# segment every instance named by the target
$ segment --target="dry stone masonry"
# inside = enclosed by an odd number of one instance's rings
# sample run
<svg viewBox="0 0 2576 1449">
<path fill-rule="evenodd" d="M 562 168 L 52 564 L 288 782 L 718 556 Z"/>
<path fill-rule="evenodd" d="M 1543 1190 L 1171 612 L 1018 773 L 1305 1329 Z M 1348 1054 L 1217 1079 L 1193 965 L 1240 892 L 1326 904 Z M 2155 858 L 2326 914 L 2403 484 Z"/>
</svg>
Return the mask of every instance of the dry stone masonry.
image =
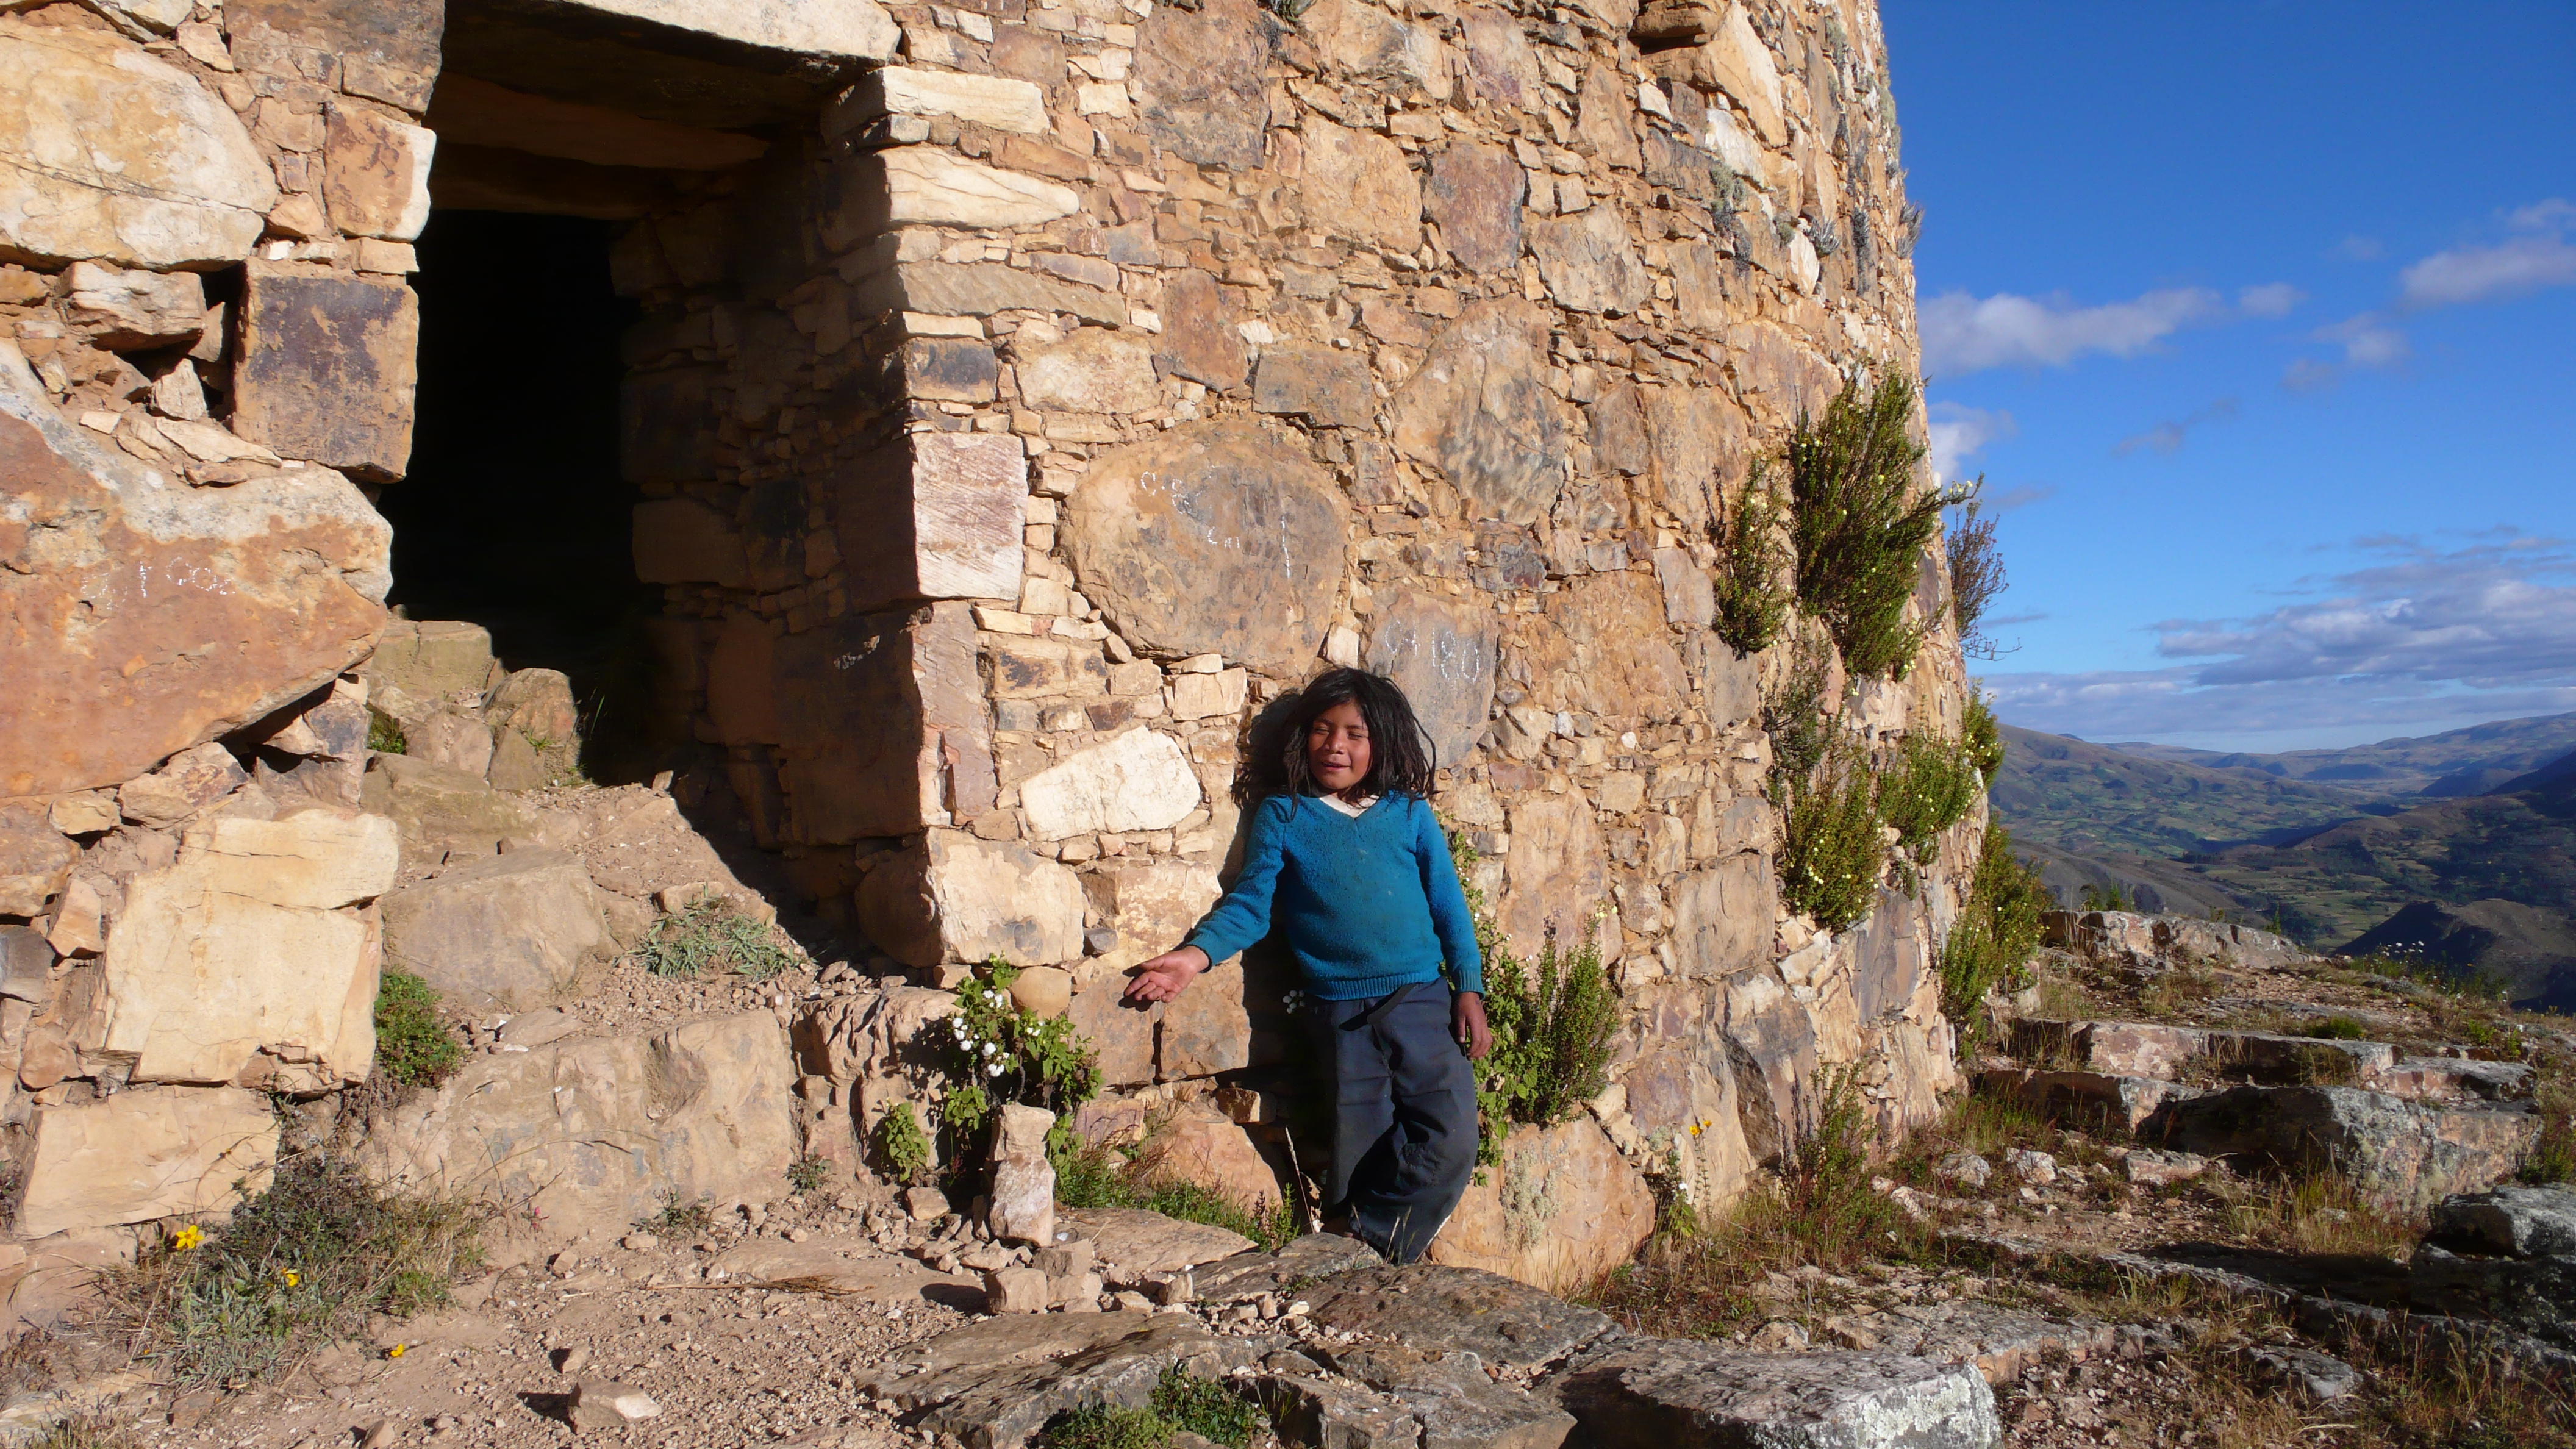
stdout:
<svg viewBox="0 0 2576 1449">
<path fill-rule="evenodd" d="M 1170 944 L 1216 896 L 1240 820 L 1232 791 L 1258 713 L 1325 663 L 1363 663 L 1404 683 L 1440 749 L 1439 807 L 1481 853 L 1474 875 L 1515 944 L 1596 943 L 1625 1008 L 1612 1086 L 1573 1122 L 1515 1133 L 1439 1253 L 1554 1287 L 1623 1261 L 1652 1226 L 1648 1171 L 1717 1206 L 1809 1122 L 1822 1073 L 1852 1070 L 1883 1126 L 1922 1121 L 1958 1082 L 1930 958 L 1956 910 L 1981 817 L 1954 831 L 1916 891 L 1887 888 L 1864 926 L 1831 935 L 1782 906 L 1762 704 L 1788 650 L 1741 658 L 1711 631 L 1717 529 L 1738 515 L 1749 465 L 1845 383 L 1913 363 L 1912 233 L 1875 9 L 1857 0 L 1586 0 L 1573 4 L 1054 0 L 779 5 L 713 0 L 207 0 L 199 5 L 33 4 L 0 17 L 0 633 L 0 946 L 0 1146 L 23 1181 L 14 1231 L 131 1252 L 131 1227 L 227 1204 L 278 1150 L 260 1091 L 315 1098 L 366 1076 L 380 967 L 418 973 L 476 1018 L 568 1007 L 665 912 L 711 895 L 769 912 L 680 817 L 748 834 L 806 912 L 873 944 L 875 978 L 811 1001 L 529 1040 L 478 1026 L 472 1067 L 376 1121 L 372 1157 L 389 1174 L 532 1193 L 561 1232 L 615 1228 L 671 1193 L 758 1203 L 799 1156 L 847 1165 L 893 1105 L 934 1099 L 933 1066 L 915 1040 L 966 965 L 999 956 L 1095 1041 L 1109 1091 L 1076 1124 L 1101 1137 L 1168 1115 L 1176 1172 L 1267 1185 L 1294 1081 L 1282 965 L 1255 952 L 1151 1013 L 1117 1009 L 1123 971 Z M 554 212 L 618 221 L 612 271 L 640 318 L 620 341 L 635 570 L 655 588 L 653 718 L 675 780 L 572 798 L 581 717 L 563 674 L 503 668 L 476 625 L 389 617 L 389 530 L 372 502 L 407 485 L 421 312 L 408 278 L 432 207 Z M 1903 679 L 1856 689 L 1848 722 L 1879 739 L 1959 730 L 1965 677 L 1936 565 L 1914 604 L 1927 641 Z"/>
</svg>

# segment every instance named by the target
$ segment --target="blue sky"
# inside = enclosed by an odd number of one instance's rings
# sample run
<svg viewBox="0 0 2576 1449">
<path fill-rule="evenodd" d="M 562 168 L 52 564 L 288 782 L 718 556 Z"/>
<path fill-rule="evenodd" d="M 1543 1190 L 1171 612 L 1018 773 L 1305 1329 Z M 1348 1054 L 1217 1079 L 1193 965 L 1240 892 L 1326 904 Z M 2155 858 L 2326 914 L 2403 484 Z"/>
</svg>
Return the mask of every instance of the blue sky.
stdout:
<svg viewBox="0 0 2576 1449">
<path fill-rule="evenodd" d="M 2007 722 L 2086 736 L 2271 750 L 2419 735 L 2489 719 L 2576 710 L 2576 4 L 2173 4 L 1882 0 L 1911 197 L 1927 214 L 1915 256 L 1935 440 L 1956 475 L 1984 474 L 2012 581 L 1989 630 L 2010 651 L 1980 667 Z"/>
</svg>

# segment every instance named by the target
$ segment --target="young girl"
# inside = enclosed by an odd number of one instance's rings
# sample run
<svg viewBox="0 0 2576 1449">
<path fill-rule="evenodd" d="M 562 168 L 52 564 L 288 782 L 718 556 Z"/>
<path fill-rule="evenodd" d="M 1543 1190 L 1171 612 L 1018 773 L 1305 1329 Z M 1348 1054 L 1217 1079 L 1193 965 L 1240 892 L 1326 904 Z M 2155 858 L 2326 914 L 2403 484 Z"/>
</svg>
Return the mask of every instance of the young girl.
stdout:
<svg viewBox="0 0 2576 1449">
<path fill-rule="evenodd" d="M 1477 1156 L 1478 1126 L 1472 1061 L 1489 1050 L 1480 959 L 1469 910 L 1439 823 L 1426 800 L 1433 774 L 1432 748 L 1407 699 L 1390 680 L 1354 668 L 1322 674 L 1300 694 L 1283 746 L 1284 787 L 1253 808 L 1241 875 L 1180 948 L 1144 962 L 1125 996 L 1137 1004 L 1173 1000 L 1199 974 L 1266 936 L 1276 920 L 1300 969 L 1319 1052 L 1336 1086 L 1334 1149 L 1324 1217 L 1347 1216 L 1350 1231 L 1395 1263 L 1411 1262 L 1426 1249 L 1462 1196 Z"/>
</svg>

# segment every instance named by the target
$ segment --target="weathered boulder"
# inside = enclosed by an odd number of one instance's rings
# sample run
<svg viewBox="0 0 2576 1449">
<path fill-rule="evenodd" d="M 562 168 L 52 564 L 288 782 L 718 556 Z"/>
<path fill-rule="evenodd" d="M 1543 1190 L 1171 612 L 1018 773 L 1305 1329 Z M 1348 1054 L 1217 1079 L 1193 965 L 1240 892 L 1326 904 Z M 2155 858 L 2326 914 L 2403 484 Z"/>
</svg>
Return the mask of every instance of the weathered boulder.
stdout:
<svg viewBox="0 0 2576 1449">
<path fill-rule="evenodd" d="M 1033 774 L 1021 783 L 1022 806 L 1032 838 L 1052 841 L 1069 835 L 1169 829 L 1198 807 L 1203 799 L 1201 785 L 1182 746 L 1173 736 L 1140 726 Z"/>
<path fill-rule="evenodd" d="M 174 865 L 135 877 L 109 935 L 103 959 L 107 1002 L 102 1051 L 132 1058 L 129 1081 L 243 1085 L 288 1091 L 316 1091 L 362 1080 L 372 1068 L 378 947 L 375 921 L 350 907 L 384 895 L 395 879 L 399 850 L 392 822 L 382 817 L 314 809 L 273 820 L 216 817 L 186 834 Z"/>
<path fill-rule="evenodd" d="M 1564 427 L 1562 408 L 1545 384 L 1550 323 L 1538 307 L 1515 299 L 1474 303 L 1436 337 L 1420 369 L 1396 396 L 1393 443 L 1406 457 L 1438 467 L 1470 503 L 1474 516 L 1527 525 L 1550 510 L 1563 484 Z"/>
<path fill-rule="evenodd" d="M 270 168 L 238 116 L 188 74 L 118 36 L 75 27 L 31 25 L 14 18 L 0 24 L 0 153 L 24 160 L 0 173 L 0 250 L 18 259 L 71 260 L 90 258 L 161 269 L 234 262 L 249 254 L 279 193 Z"/>
<path fill-rule="evenodd" d="M 1044 965 L 1076 960 L 1081 956 L 1084 915 L 1082 889 L 1073 872 L 1013 842 L 989 842 L 959 830 L 932 829 L 920 841 L 871 868 L 858 893 L 858 916 L 870 937 L 895 958 L 917 966 L 983 961 L 996 955 L 1013 965 Z"/>
<path fill-rule="evenodd" d="M 1552 1382 L 1559 1401 L 1577 1419 L 1579 1441 L 1606 1449 L 1666 1449 L 1683 1444 L 1778 1446 L 1782 1449 L 1990 1449 L 2004 1439 L 1994 1397 L 1985 1379 L 1972 1366 L 1879 1352 L 1796 1355 L 1747 1352 L 1701 1342 L 1645 1340 L 1616 1344 L 1604 1353 L 1578 1360 Z"/>
<path fill-rule="evenodd" d="M 1438 766 L 1462 765 L 1485 731 L 1493 697 L 1501 631 L 1498 615 L 1470 600 L 1451 600 L 1416 589 L 1405 589 L 1384 600 L 1374 618 L 1363 656 L 1365 666 L 1394 680 L 1413 704 L 1434 746 Z"/>
<path fill-rule="evenodd" d="M 578 710 L 567 675 L 549 668 L 512 671 L 492 692 L 483 714 L 496 739 L 488 780 L 497 790 L 519 791 L 540 788 L 569 775 L 577 768 L 580 748 Z"/>
<path fill-rule="evenodd" d="M 0 803 L 0 915 L 37 916 L 67 882 L 80 853 L 77 846 L 52 824 L 44 807 L 36 801 Z"/>
<path fill-rule="evenodd" d="M 382 902 L 386 959 L 393 967 L 422 977 L 456 1008 L 469 1011 L 533 1009 L 551 1004 L 612 944 L 594 888 L 579 860 L 563 851 L 522 849 L 461 865 L 387 895 Z"/>
<path fill-rule="evenodd" d="M 1653 1192 L 1591 1117 L 1579 1116 L 1551 1127 L 1517 1126 L 1504 1143 L 1500 1166 L 1486 1169 L 1484 1184 L 1472 1185 L 1425 1255 L 1432 1263 L 1494 1272 L 1555 1293 L 1589 1288 L 1632 1258 L 1655 1229 Z"/>
<path fill-rule="evenodd" d="M 44 795 L 122 783 L 182 750 L 251 724 L 321 687 L 368 651 L 384 619 L 391 529 L 347 480 L 320 467 L 278 470 L 230 487 L 193 489 L 150 469 L 62 417 L 14 347 L 0 343 L 0 469 L 12 482 L 0 499 L 0 676 L 11 681 L 13 709 L 0 713 L 0 795 Z"/>
<path fill-rule="evenodd" d="M 1979 1094 L 2020 1102 L 2050 1122 L 2092 1129 L 2108 1122 L 2124 1132 L 2132 1132 L 2171 1099 L 2196 1093 L 2197 1089 L 2150 1078 L 2120 1076 L 2090 1072 L 2005 1068 L 1978 1072 L 1976 1082 Z"/>
<path fill-rule="evenodd" d="M 87 1104 L 37 1108 L 25 1187 L 12 1227 L 30 1239 L 70 1230 L 226 1211 L 246 1194 L 265 1190 L 277 1152 L 278 1122 L 263 1095 L 236 1089 L 159 1088 L 127 1091 Z"/>
<path fill-rule="evenodd" d="M 913 1428 L 960 1442 L 1011 1449 L 1026 1442 L 1057 1413 L 1088 1406 L 1146 1407 L 1163 1372 L 1178 1363 L 1206 1364 L 1211 1372 L 1249 1360 L 1248 1347 L 1239 1340 L 1219 1339 L 1191 1315 L 1071 1314 L 1002 1315 L 948 1331 L 881 1365 L 860 1372 L 851 1389 L 891 1400 Z"/>
<path fill-rule="evenodd" d="M 249 777 L 235 758 L 222 744 L 208 743 L 176 754 L 156 770 L 127 782 L 118 791 L 118 806 L 124 818 L 149 826 L 166 826 L 179 823 L 232 792 Z"/>
<path fill-rule="evenodd" d="M 2374 1196 L 2402 1207 L 2422 1208 L 2447 1195 L 2486 1188 L 2513 1172 L 2540 1132 L 2539 1115 L 2521 1107 L 2446 1107 L 2353 1088 L 2244 1086 L 2172 1102 L 2147 1121 L 2140 1135 L 2148 1141 L 2207 1156 L 2230 1157 L 2249 1165 L 2296 1172 L 2333 1170 L 2348 1174 Z"/>
<path fill-rule="evenodd" d="M 1283 677 L 1303 671 L 1323 636 L 1344 565 L 1346 508 L 1336 487 L 1306 456 L 1252 423 L 1226 422 L 1177 426 L 1152 441 L 1111 450 L 1095 459 L 1066 512 L 1062 533 L 1083 591 L 1104 610 L 1120 634 L 1137 649 L 1175 657 L 1217 652 Z"/>
<path fill-rule="evenodd" d="M 2433 1208 L 2428 1240 L 2457 1251 L 2527 1257 L 2576 1254 L 2576 1185 L 2562 1183 L 2546 1185 L 2506 1185 L 2484 1192 L 2450 1196 Z"/>
<path fill-rule="evenodd" d="M 757 1012 L 698 1020 L 651 1036 L 584 1037 L 516 1053 L 477 1057 L 437 1090 L 406 1103 L 370 1137 L 364 1152 L 371 1170 L 390 1181 L 440 1189 L 486 1191 L 529 1202 L 543 1236 L 561 1240 L 595 1229 L 614 1232 L 656 1212 L 667 1199 L 766 1202 L 782 1195 L 798 1149 L 793 1109 L 794 1062 L 775 1016 Z"/>
</svg>

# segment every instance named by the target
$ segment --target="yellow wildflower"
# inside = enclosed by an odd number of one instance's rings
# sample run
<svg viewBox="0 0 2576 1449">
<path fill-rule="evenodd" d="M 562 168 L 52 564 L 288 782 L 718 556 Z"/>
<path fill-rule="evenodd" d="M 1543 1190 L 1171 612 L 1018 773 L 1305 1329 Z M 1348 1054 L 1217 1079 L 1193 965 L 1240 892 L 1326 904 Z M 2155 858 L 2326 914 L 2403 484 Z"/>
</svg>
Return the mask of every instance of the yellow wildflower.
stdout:
<svg viewBox="0 0 2576 1449">
<path fill-rule="evenodd" d="M 281 1271 L 281 1277 L 286 1287 L 291 1289 L 300 1286 L 300 1274 L 297 1270 L 286 1269 Z"/>
<path fill-rule="evenodd" d="M 386 1352 L 387 1359 L 397 1359 L 403 1356 L 407 1351 L 407 1344 L 397 1343 L 389 1348 Z"/>
<path fill-rule="evenodd" d="M 171 1245 L 175 1250 L 182 1251 L 190 1250 L 202 1244 L 205 1239 L 205 1233 L 199 1225 L 189 1224 L 178 1231 L 171 1240 Z"/>
</svg>

